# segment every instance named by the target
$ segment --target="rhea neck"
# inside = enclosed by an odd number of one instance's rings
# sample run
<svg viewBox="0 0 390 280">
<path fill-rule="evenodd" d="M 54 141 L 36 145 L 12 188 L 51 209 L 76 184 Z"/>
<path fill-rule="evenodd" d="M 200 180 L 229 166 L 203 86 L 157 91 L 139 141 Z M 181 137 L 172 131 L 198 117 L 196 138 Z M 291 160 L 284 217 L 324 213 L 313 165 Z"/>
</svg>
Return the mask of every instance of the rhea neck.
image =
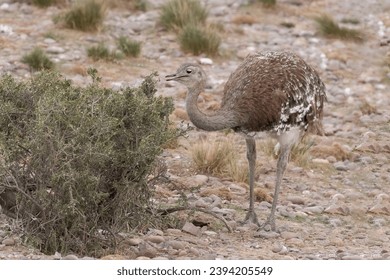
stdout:
<svg viewBox="0 0 390 280">
<path fill-rule="evenodd" d="M 199 109 L 198 104 L 198 99 L 199 95 L 204 89 L 204 82 L 200 82 L 193 85 L 188 86 L 188 92 L 186 98 L 186 109 L 190 119 L 193 124 L 197 127 L 204 130 L 208 131 L 212 131 L 221 130 L 227 128 L 231 128 L 237 126 L 235 121 L 234 114 L 230 111 L 225 110 L 222 108 L 216 111 L 209 114 L 206 114 Z"/>
</svg>

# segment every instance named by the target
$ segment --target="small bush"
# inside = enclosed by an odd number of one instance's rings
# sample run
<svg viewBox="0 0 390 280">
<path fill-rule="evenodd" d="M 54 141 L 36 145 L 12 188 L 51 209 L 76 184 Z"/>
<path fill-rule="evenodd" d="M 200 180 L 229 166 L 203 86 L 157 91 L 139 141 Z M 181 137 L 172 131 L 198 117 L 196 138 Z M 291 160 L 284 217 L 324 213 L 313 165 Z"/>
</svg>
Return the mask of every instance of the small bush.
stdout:
<svg viewBox="0 0 390 280">
<path fill-rule="evenodd" d="M 126 56 L 137 57 L 138 57 L 141 51 L 141 43 L 136 41 L 130 40 L 128 38 L 121 36 L 118 40 L 118 47 Z"/>
<path fill-rule="evenodd" d="M 174 30 L 178 31 L 186 25 L 194 25 L 192 24 L 200 25 L 205 23 L 208 15 L 207 11 L 201 4 L 198 0 L 171 0 L 162 7 L 160 17 L 160 22 L 162 26 L 169 30 Z"/>
<path fill-rule="evenodd" d="M 210 174 L 215 175 L 221 175 L 226 171 L 228 164 L 232 162 L 234 154 L 233 148 L 230 142 L 226 141 L 207 141 L 203 140 L 194 145 L 191 150 L 193 163 L 195 168 L 198 172 Z"/>
<path fill-rule="evenodd" d="M 323 16 L 316 17 L 315 20 L 317 24 L 319 30 L 321 34 L 328 37 L 341 39 L 346 40 L 362 41 L 363 39 L 363 35 L 361 31 L 347 28 L 341 27 L 333 20 L 333 18 L 328 15 L 321 15 Z"/>
<path fill-rule="evenodd" d="M 103 59 L 103 60 L 112 61 L 120 58 L 120 54 L 119 56 L 115 51 L 110 51 L 103 43 L 99 43 L 97 46 L 93 46 L 88 48 L 87 51 L 87 55 L 95 61 Z"/>
<path fill-rule="evenodd" d="M 18 82 L 9 75 L 0 76 L 0 186 L 7 191 L 0 193 L 0 202 L 3 208 L 13 213 L 23 225 L 25 241 L 38 247 L 47 254 L 71 252 L 82 255 L 99 256 L 103 253 L 115 252 L 116 234 L 121 231 L 142 229 L 151 225 L 161 224 L 161 216 L 154 216 L 151 201 L 152 193 L 151 178 L 147 177 L 153 172 L 156 158 L 162 151 L 162 146 L 176 135 L 176 131 L 169 128 L 168 117 L 173 108 L 172 100 L 155 96 L 155 75 L 148 76 L 139 88 L 125 88 L 118 91 L 101 87 L 96 72 L 88 70 L 94 82 L 85 88 L 75 86 L 58 74 L 50 72 L 42 72 L 26 82 Z"/>
<path fill-rule="evenodd" d="M 75 29 L 83 31 L 97 31 L 102 24 L 105 16 L 105 7 L 103 6 L 102 1 L 96 0 L 83 0 L 77 2 L 73 4 L 70 10 L 66 12 L 63 18 L 64 23 L 67 28 Z"/>
<path fill-rule="evenodd" d="M 54 63 L 52 62 L 41 48 L 36 47 L 35 49 L 28 54 L 24 56 L 23 55 L 22 62 L 28 65 L 32 71 L 37 71 L 54 68 Z"/>
<path fill-rule="evenodd" d="M 209 28 L 205 27 L 201 27 L 194 24 L 189 24 L 184 27 L 179 34 L 179 40 L 181 48 L 184 51 L 193 53 L 194 55 L 198 55 L 203 53 L 212 56 L 217 54 L 221 40 L 215 31 Z"/>
<path fill-rule="evenodd" d="M 276 0 L 256 0 L 265 6 L 267 7 L 271 7 L 276 5 Z"/>
<path fill-rule="evenodd" d="M 57 1 L 55 0 L 33 0 L 32 3 L 37 6 L 40 7 L 48 7 L 52 5 Z"/>
</svg>

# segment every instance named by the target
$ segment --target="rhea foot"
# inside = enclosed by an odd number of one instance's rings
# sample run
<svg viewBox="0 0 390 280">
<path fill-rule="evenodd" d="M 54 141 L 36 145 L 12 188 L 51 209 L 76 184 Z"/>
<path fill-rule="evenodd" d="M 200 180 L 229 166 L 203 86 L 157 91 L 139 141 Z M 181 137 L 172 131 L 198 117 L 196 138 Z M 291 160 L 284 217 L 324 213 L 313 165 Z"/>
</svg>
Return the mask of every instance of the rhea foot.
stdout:
<svg viewBox="0 0 390 280">
<path fill-rule="evenodd" d="M 275 220 L 274 217 L 269 216 L 264 224 L 262 224 L 259 228 L 259 230 L 263 230 L 268 232 L 271 231 L 276 232 Z"/>
<path fill-rule="evenodd" d="M 253 211 L 249 210 L 246 215 L 245 219 L 244 219 L 243 223 L 252 223 L 258 226 L 260 226 L 260 224 L 257 217 L 256 213 L 252 210 Z"/>
</svg>

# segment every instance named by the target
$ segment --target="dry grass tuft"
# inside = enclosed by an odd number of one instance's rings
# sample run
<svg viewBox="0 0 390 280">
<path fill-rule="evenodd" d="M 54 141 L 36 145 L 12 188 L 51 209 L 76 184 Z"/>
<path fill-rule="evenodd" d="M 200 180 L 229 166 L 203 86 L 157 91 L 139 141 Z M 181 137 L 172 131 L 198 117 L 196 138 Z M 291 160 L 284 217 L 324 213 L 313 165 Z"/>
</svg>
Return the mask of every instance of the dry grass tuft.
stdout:
<svg viewBox="0 0 390 280">
<path fill-rule="evenodd" d="M 195 55 L 199 55 L 203 53 L 207 55 L 214 56 L 218 54 L 219 47 L 221 42 L 221 39 L 217 32 L 208 26 L 202 26 L 195 24 L 188 24 L 183 27 L 179 34 L 179 41 L 182 51 L 193 53 Z"/>
<path fill-rule="evenodd" d="M 239 25 L 244 24 L 251 25 L 257 22 L 257 19 L 250 15 L 246 14 L 244 15 L 238 15 L 233 18 L 232 22 L 235 24 Z"/>
<path fill-rule="evenodd" d="M 200 141 L 193 146 L 191 150 L 192 158 L 195 168 L 198 172 L 210 174 L 215 175 L 220 175 L 224 173 L 228 165 L 232 160 L 234 156 L 234 151 L 231 142 L 227 141 L 217 141 L 209 140 L 205 139 Z"/>
<path fill-rule="evenodd" d="M 363 99 L 360 104 L 359 108 L 362 113 L 362 114 L 367 115 L 376 114 L 378 111 L 376 106 L 371 104 L 365 99 Z"/>
<path fill-rule="evenodd" d="M 334 143 L 330 146 L 322 145 L 318 145 L 314 147 L 310 150 L 310 153 L 313 157 L 326 159 L 327 157 L 331 156 L 335 157 L 338 161 L 342 161 L 351 159 L 352 155 L 351 153 L 344 148 L 338 143 Z"/>
<path fill-rule="evenodd" d="M 226 187 L 219 187 L 217 188 L 209 189 L 205 189 L 200 192 L 200 195 L 203 197 L 207 197 L 212 195 L 216 195 L 222 199 L 231 201 L 233 197 L 232 196 L 232 192 Z"/>
<path fill-rule="evenodd" d="M 262 188 L 258 187 L 256 187 L 255 189 L 254 187 L 254 192 L 255 200 L 258 202 L 266 201 L 270 203 L 272 203 L 272 198 L 268 193 L 267 191 Z"/>
</svg>

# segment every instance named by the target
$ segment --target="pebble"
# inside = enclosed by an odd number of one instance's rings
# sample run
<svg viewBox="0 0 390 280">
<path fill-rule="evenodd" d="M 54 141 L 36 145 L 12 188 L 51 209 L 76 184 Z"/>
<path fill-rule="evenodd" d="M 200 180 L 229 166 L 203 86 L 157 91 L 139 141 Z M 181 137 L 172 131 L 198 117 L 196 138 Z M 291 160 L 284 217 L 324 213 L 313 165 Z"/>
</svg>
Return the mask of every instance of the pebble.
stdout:
<svg viewBox="0 0 390 280">
<path fill-rule="evenodd" d="M 293 238 L 298 238 L 300 237 L 300 233 L 296 232 L 290 232 L 285 231 L 281 232 L 281 237 L 286 240 Z"/>
<path fill-rule="evenodd" d="M 180 235 L 178 236 L 182 235 L 182 231 L 179 229 L 175 229 L 169 228 L 171 229 L 167 229 L 166 232 L 168 235 L 172 235 L 176 236 Z"/>
<path fill-rule="evenodd" d="M 213 64 L 213 60 L 209 58 L 200 58 L 199 61 L 200 64 L 205 65 L 211 65 Z"/>
<path fill-rule="evenodd" d="M 256 231 L 258 232 L 254 233 L 254 237 L 264 238 L 267 239 L 276 238 L 280 236 L 280 234 L 276 232 L 272 231 L 266 231 L 262 230 L 260 231 Z"/>
<path fill-rule="evenodd" d="M 304 205 L 306 202 L 306 201 L 303 197 L 299 196 L 289 196 L 288 195 L 287 200 L 293 203 L 294 204 L 300 205 Z"/>
<path fill-rule="evenodd" d="M 155 235 L 152 235 L 148 236 L 144 239 L 150 242 L 158 244 L 164 242 L 165 240 L 166 239 L 162 236 Z"/>
<path fill-rule="evenodd" d="M 136 246 L 143 242 L 143 240 L 139 238 L 132 238 L 127 240 L 126 239 L 126 244 L 130 245 L 131 246 Z"/>
<path fill-rule="evenodd" d="M 166 244 L 174 249 L 179 250 L 181 250 L 185 248 L 185 242 L 174 240 L 170 240 L 166 242 Z"/>
<path fill-rule="evenodd" d="M 78 257 L 76 255 L 70 254 L 68 255 L 66 255 L 66 256 L 61 259 L 63 260 L 78 260 Z"/>
<path fill-rule="evenodd" d="M 307 213 L 314 214 L 320 214 L 324 211 L 324 207 L 320 206 L 308 206 L 310 207 L 306 207 L 301 210 L 305 212 Z"/>
<path fill-rule="evenodd" d="M 183 227 L 182 230 L 182 231 L 190 234 L 196 236 L 200 236 L 201 234 L 201 228 L 194 225 L 192 223 L 186 222 Z"/>
<path fill-rule="evenodd" d="M 8 246 L 12 246 L 16 244 L 14 243 L 16 243 L 14 238 L 5 238 L 2 242 L 3 245 Z"/>
<path fill-rule="evenodd" d="M 349 169 L 347 165 L 343 162 L 342 162 L 338 161 L 340 162 L 335 162 L 333 165 L 336 170 L 341 171 L 348 171 Z"/>
</svg>

